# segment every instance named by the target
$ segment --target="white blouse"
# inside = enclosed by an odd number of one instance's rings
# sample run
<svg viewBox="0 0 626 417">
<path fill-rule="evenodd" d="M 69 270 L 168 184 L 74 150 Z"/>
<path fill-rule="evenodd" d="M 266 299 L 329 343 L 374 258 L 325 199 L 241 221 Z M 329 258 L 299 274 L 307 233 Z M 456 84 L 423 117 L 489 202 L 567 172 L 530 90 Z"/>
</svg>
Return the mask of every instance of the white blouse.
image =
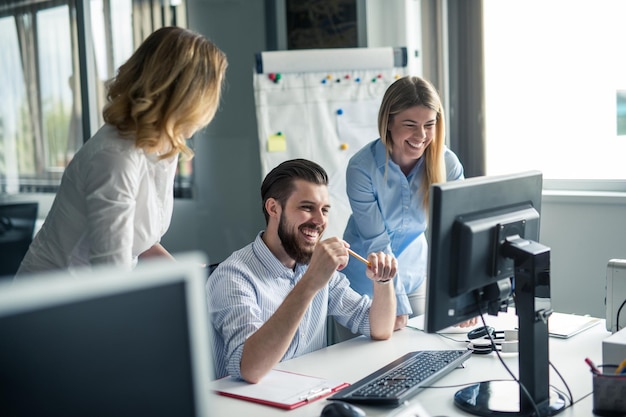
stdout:
<svg viewBox="0 0 626 417">
<path fill-rule="evenodd" d="M 35 237 L 20 267 L 18 274 L 55 269 L 61 269 L 100 264 L 115 264 L 130 270 L 136 265 L 138 255 L 158 243 L 169 227 L 173 206 L 173 186 L 177 163 L 177 157 L 159 160 L 157 154 L 149 154 L 135 147 L 133 140 L 122 138 L 113 126 L 105 125 L 80 148 L 64 172 L 61 183 L 53 204 L 40 230 Z"/>
</svg>

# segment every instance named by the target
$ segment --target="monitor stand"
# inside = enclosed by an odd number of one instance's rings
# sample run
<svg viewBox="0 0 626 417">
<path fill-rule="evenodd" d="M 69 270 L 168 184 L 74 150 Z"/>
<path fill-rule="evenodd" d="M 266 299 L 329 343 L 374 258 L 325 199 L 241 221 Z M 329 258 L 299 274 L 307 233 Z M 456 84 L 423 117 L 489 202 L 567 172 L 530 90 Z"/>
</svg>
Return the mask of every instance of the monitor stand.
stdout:
<svg viewBox="0 0 626 417">
<path fill-rule="evenodd" d="M 550 301 L 550 249 L 536 242 L 522 239 L 517 236 L 505 241 L 499 248 L 502 254 L 513 259 L 515 264 L 514 287 L 514 298 L 519 330 L 519 384 L 515 381 L 494 381 L 478 383 L 467 387 L 457 392 L 454 398 L 455 405 L 467 412 L 481 416 L 536 416 L 537 409 L 540 417 L 555 415 L 564 409 L 566 404 L 564 395 L 549 387 L 549 347 L 548 318 L 552 311 Z"/>
</svg>

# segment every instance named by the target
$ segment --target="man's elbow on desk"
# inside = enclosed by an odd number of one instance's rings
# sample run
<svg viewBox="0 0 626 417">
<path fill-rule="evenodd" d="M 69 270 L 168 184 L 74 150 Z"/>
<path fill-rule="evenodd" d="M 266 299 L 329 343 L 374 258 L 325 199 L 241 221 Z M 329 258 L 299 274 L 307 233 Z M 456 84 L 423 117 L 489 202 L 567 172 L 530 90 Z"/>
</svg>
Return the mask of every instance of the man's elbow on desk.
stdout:
<svg viewBox="0 0 626 417">
<path fill-rule="evenodd" d="M 391 329 L 387 332 L 372 332 L 370 336 L 372 340 L 386 340 L 390 339 L 393 333 L 393 329 Z"/>
<path fill-rule="evenodd" d="M 242 379 L 249 383 L 254 384 L 258 383 L 262 378 L 261 376 L 252 375 L 248 376 L 242 372 Z"/>
<path fill-rule="evenodd" d="M 246 345 L 244 345 L 244 350 L 239 365 L 239 371 L 240 377 L 249 383 L 255 384 L 259 382 L 275 364 L 264 362 L 264 363 L 260 360 L 252 355 L 246 353 L 245 349 Z"/>
<path fill-rule="evenodd" d="M 395 319 L 388 319 L 382 320 L 376 323 L 372 323 L 372 317 L 370 317 L 370 338 L 373 340 L 386 340 L 390 338 L 395 330 Z"/>
<path fill-rule="evenodd" d="M 241 378 L 245 380 L 247 383 L 255 384 L 259 382 L 268 371 L 260 371 L 257 367 L 251 366 L 246 366 L 241 364 L 240 370 Z"/>
</svg>

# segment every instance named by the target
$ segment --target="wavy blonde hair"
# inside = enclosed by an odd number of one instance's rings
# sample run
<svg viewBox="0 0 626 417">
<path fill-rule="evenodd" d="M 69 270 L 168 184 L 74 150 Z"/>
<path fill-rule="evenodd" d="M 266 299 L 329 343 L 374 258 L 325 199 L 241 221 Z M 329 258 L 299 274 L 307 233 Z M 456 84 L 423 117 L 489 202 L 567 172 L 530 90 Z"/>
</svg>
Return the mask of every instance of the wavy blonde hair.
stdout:
<svg viewBox="0 0 626 417">
<path fill-rule="evenodd" d="M 446 181 L 446 177 L 444 156 L 445 142 L 445 123 L 444 112 L 441 100 L 434 86 L 427 81 L 416 76 L 405 76 L 395 81 L 385 92 L 378 114 L 378 126 L 380 137 L 387 150 L 387 165 L 393 148 L 393 142 L 388 127 L 391 120 L 398 113 L 415 106 L 424 106 L 436 112 L 436 122 L 434 139 L 424 152 L 424 174 L 422 179 L 423 199 L 423 207 L 428 212 L 430 193 L 430 184 Z"/>
<path fill-rule="evenodd" d="M 187 136 L 210 123 L 216 112 L 219 104 L 224 76 L 228 64 L 225 54 L 214 44 L 202 35 L 180 27 L 164 27 L 153 32 L 118 70 L 116 76 L 107 82 L 107 102 L 103 111 L 104 120 L 117 128 L 123 137 L 133 138 L 137 147 L 149 152 L 161 152 L 160 158 L 164 159 L 181 153 L 191 159 L 193 152 L 186 144 Z"/>
</svg>

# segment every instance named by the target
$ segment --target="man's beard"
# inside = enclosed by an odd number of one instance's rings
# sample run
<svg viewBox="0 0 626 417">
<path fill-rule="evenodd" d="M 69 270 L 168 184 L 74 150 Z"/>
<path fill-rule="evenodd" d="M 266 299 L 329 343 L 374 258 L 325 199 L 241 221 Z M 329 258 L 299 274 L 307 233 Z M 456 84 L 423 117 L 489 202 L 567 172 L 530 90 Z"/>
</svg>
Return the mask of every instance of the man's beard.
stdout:
<svg viewBox="0 0 626 417">
<path fill-rule="evenodd" d="M 306 246 L 298 244 L 298 237 L 295 231 L 291 232 L 283 212 L 281 216 L 278 229 L 278 235 L 281 241 L 283 248 L 287 254 L 299 264 L 308 264 L 310 261 L 314 250 L 314 246 Z M 299 227 L 317 229 L 321 236 L 323 229 L 312 224 L 304 224 Z"/>
</svg>

